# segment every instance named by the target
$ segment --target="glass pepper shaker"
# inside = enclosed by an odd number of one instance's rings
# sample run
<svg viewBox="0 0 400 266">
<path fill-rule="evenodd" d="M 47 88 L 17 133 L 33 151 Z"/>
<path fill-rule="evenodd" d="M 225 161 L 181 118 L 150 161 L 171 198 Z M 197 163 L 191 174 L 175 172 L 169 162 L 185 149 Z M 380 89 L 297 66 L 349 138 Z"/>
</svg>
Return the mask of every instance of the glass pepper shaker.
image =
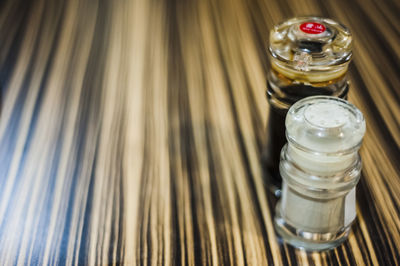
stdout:
<svg viewBox="0 0 400 266">
<path fill-rule="evenodd" d="M 332 248 L 343 242 L 347 237 L 350 227 L 356 216 L 355 187 L 359 180 L 362 166 L 360 157 L 358 153 L 366 127 L 362 113 L 353 105 L 337 97 L 321 96 L 312 96 L 299 101 L 290 108 L 286 118 L 286 134 L 288 143 L 282 149 L 280 165 L 280 172 L 283 179 L 282 196 L 276 207 L 275 224 L 277 231 L 285 241 L 292 245 L 309 250 L 323 250 Z"/>
<path fill-rule="evenodd" d="M 267 140 L 262 160 L 267 186 L 279 197 L 282 180 L 279 173 L 279 164 L 280 152 L 286 141 L 285 136 L 285 117 L 290 106 L 299 100 L 308 96 L 319 95 L 328 95 L 346 99 L 349 88 L 346 74 L 352 55 L 352 36 L 349 30 L 341 24 L 330 19 L 317 17 L 302 17 L 288 20 L 274 27 L 270 33 L 270 44 L 269 48 L 270 66 L 267 83 L 267 96 L 269 104 L 269 118 L 267 124 Z"/>
</svg>

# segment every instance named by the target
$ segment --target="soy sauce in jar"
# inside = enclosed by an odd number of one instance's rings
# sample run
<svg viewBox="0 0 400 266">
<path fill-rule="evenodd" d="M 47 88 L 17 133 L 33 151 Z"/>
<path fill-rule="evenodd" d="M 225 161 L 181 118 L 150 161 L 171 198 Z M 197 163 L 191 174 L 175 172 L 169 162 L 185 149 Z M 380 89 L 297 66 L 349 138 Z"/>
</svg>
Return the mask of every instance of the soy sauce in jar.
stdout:
<svg viewBox="0 0 400 266">
<path fill-rule="evenodd" d="M 267 140 L 262 159 L 266 185 L 275 195 L 279 196 L 281 187 L 282 179 L 279 173 L 279 164 L 281 150 L 286 141 L 285 132 L 285 120 L 286 114 L 291 105 L 305 97 L 317 95 L 335 96 L 346 99 L 349 88 L 346 74 L 352 55 L 352 36 L 349 30 L 341 24 L 330 19 L 317 17 L 302 17 L 288 20 L 275 26 L 270 33 L 270 39 L 269 52 L 271 68 L 268 75 L 267 86 L 267 97 L 269 105 L 269 116 L 267 124 Z"/>
</svg>

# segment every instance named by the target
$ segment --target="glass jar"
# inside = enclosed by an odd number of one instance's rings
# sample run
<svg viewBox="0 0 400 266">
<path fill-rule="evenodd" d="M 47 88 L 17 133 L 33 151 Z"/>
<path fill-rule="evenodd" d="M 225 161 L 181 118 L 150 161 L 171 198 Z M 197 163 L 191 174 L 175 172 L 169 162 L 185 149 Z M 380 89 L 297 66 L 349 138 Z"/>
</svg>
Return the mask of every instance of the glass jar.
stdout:
<svg viewBox="0 0 400 266">
<path fill-rule="evenodd" d="M 353 105 L 344 100 L 335 97 L 321 96 L 315 96 L 306 98 L 297 102 L 289 109 L 286 119 L 286 134 L 288 142 L 281 151 L 280 172 L 283 179 L 282 196 L 276 207 L 275 224 L 277 231 L 286 242 L 295 246 L 309 250 L 321 250 L 333 248 L 345 240 L 356 215 L 355 187 L 359 180 L 361 171 L 361 160 L 358 153 L 365 131 L 365 123 L 362 113 Z"/>
<path fill-rule="evenodd" d="M 279 195 L 282 181 L 279 172 L 279 164 L 280 152 L 286 141 L 285 136 L 285 118 L 288 108 L 297 101 L 308 96 L 319 95 L 335 96 L 346 99 L 349 88 L 346 74 L 352 55 L 352 35 L 346 27 L 330 19 L 315 17 L 303 17 L 288 20 L 274 27 L 270 33 L 270 38 L 269 54 L 271 67 L 268 75 L 267 86 L 267 96 L 269 104 L 269 117 L 267 125 L 267 140 L 266 147 L 263 153 L 263 166 L 267 185 L 275 194 Z"/>
</svg>

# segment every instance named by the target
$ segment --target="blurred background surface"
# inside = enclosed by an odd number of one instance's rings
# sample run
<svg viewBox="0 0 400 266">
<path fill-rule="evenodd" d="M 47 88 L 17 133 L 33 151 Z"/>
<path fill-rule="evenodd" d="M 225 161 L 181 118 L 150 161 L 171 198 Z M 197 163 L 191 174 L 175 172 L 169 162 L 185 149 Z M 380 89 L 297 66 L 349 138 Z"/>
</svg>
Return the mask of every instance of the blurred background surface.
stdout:
<svg viewBox="0 0 400 266">
<path fill-rule="evenodd" d="M 306 265 L 369 264 L 394 265 L 400 262 L 400 3 L 394 0 L 323 1 L 313 0 L 204 0 L 172 1 L 38 0 L 32 1 L 12 0 L 0 2 L 0 75 L 1 97 L 0 134 L 0 265 L 31 264 L 143 264 Z M 348 241 L 333 251 L 321 253 L 306 253 L 283 244 L 275 234 L 272 221 L 276 199 L 264 189 L 260 160 L 265 135 L 267 108 L 265 79 L 268 66 L 266 49 L 269 31 L 274 24 L 291 17 L 310 14 L 330 17 L 350 27 L 354 35 L 354 56 L 349 77 L 352 83 L 349 100 L 362 110 L 367 120 L 367 132 L 361 154 L 364 164 L 363 175 L 357 189 L 358 217 Z"/>
</svg>

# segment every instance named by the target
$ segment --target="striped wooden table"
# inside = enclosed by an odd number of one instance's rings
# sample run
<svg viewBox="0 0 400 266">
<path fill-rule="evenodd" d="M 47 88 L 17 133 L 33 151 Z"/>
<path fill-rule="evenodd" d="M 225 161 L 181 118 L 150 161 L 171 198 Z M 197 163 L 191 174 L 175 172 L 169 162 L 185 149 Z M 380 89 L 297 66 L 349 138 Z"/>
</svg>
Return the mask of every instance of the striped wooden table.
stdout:
<svg viewBox="0 0 400 266">
<path fill-rule="evenodd" d="M 1 93 L 0 138 L 0 265 L 83 265 L 118 264 L 175 265 L 179 264 L 248 265 L 399 265 L 400 259 L 400 2 L 396 0 L 319 1 L 315 0 L 202 0 L 172 1 L 38 0 L 33 1 L 12 0 L 0 2 L 0 71 Z M 350 27 L 355 35 L 354 58 L 350 71 L 352 86 L 349 99 L 362 110 L 367 119 L 367 131 L 361 153 L 364 163 L 363 174 L 357 190 L 358 218 L 347 242 L 334 250 L 321 253 L 307 253 L 285 245 L 276 237 L 273 226 L 273 216 L 276 200 L 263 186 L 260 159 L 268 110 L 265 95 L 265 78 L 268 67 L 266 46 L 269 29 L 283 19 L 306 14 L 316 14 L 337 19 Z"/>
</svg>

